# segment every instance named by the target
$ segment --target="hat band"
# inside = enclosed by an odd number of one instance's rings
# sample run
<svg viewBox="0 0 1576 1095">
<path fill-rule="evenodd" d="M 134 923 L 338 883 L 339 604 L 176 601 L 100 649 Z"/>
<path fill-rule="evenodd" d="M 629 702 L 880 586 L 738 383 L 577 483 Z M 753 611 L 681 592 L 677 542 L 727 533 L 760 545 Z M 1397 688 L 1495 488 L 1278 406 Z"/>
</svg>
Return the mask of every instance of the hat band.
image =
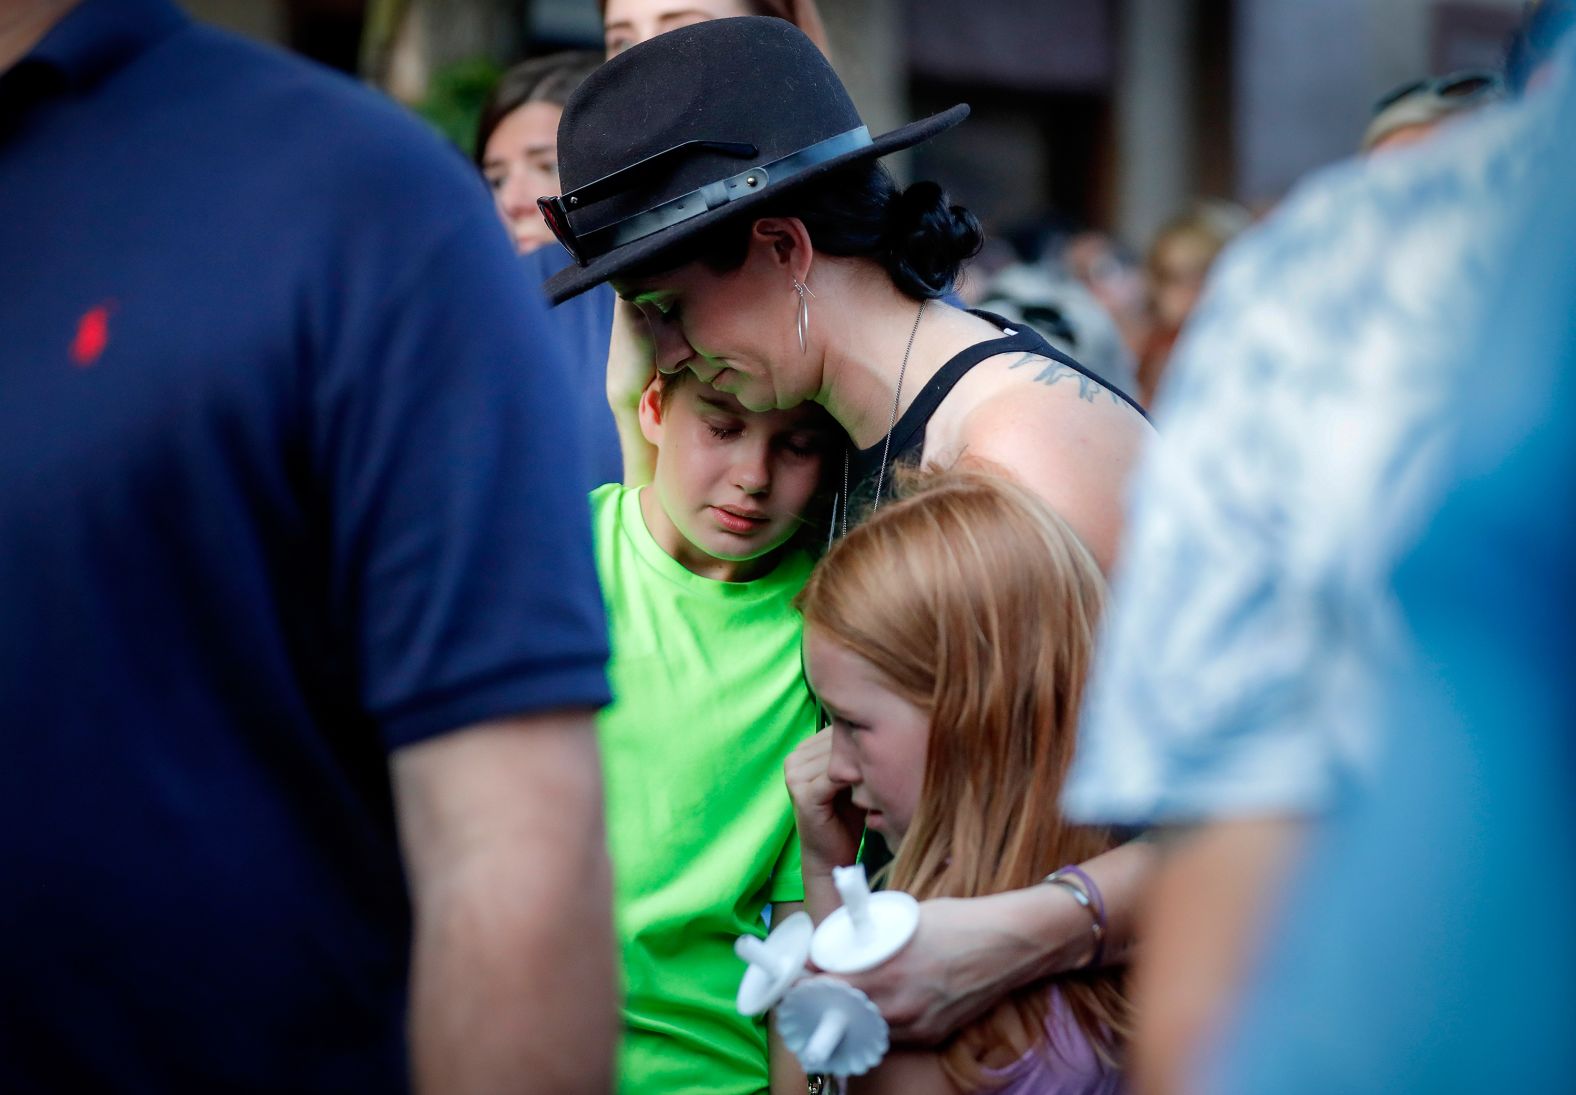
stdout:
<svg viewBox="0 0 1576 1095">
<path fill-rule="evenodd" d="M 576 233 L 576 242 L 585 257 L 581 264 L 751 194 L 760 192 L 770 184 L 784 182 L 820 164 L 873 143 L 867 127 L 860 126 L 789 155 L 708 184 L 642 212 L 586 233 Z"/>
</svg>

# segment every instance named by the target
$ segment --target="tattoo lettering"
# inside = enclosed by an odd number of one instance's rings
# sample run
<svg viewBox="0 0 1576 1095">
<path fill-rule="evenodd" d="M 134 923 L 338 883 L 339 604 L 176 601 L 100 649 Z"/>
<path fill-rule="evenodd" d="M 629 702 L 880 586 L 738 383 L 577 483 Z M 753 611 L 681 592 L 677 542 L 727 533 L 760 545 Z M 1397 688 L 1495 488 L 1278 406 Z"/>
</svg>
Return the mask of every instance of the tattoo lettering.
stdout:
<svg viewBox="0 0 1576 1095">
<path fill-rule="evenodd" d="M 1119 405 L 1123 402 L 1117 394 L 1089 376 L 1059 362 L 1034 353 L 1025 353 L 1008 365 L 1009 370 L 1031 365 L 1037 366 L 1039 370 L 1032 380 L 1052 387 L 1060 381 L 1069 378 L 1075 379 L 1078 385 L 1078 395 L 1083 401 L 1093 403 L 1100 392 L 1105 392 L 1113 402 Z"/>
</svg>

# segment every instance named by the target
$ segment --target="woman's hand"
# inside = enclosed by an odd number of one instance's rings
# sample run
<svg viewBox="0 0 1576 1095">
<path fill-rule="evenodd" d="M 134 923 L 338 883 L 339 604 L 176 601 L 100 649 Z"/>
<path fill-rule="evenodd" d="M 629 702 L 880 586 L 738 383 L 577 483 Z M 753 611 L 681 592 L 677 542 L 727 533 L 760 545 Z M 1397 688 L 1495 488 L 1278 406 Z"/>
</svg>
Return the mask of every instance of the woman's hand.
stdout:
<svg viewBox="0 0 1576 1095">
<path fill-rule="evenodd" d="M 833 729 L 827 727 L 798 746 L 785 762 L 786 783 L 793 803 L 801 847 L 802 868 L 807 888 L 806 900 L 813 918 L 820 919 L 810 892 L 812 880 L 825 880 L 829 885 L 832 868 L 852 864 L 856 860 L 864 830 L 865 812 L 853 806 L 848 785 L 835 782 L 829 773 Z M 832 889 L 833 907 L 838 903 Z"/>
<path fill-rule="evenodd" d="M 607 365 L 606 390 L 623 454 L 624 480 L 625 486 L 640 486 L 652 481 L 655 464 L 655 449 L 645 438 L 639 422 L 639 405 L 642 395 L 655 377 L 654 342 L 648 322 L 637 306 L 622 299 L 616 299 Z"/>
<path fill-rule="evenodd" d="M 615 414 L 634 411 L 642 394 L 656 374 L 654 351 L 655 343 L 647 320 L 637 305 L 620 298 L 615 301 L 606 380 L 607 396 Z"/>
<path fill-rule="evenodd" d="M 888 1019 L 893 1043 L 934 1045 L 989 1009 L 1014 989 L 1083 967 L 1091 951 L 1090 914 L 1060 887 L 1039 884 L 1020 890 L 967 899 L 934 898 L 921 903 L 917 932 L 902 951 L 875 969 L 843 978 L 865 993 Z M 1138 840 L 1107 851 L 1081 866 L 1095 878 L 1104 896 L 1108 917 L 1106 947 L 1119 953 L 1130 943 L 1134 914 L 1147 900 L 1160 862 L 1160 849 L 1149 840 Z"/>
<path fill-rule="evenodd" d="M 893 1041 L 916 1045 L 935 1045 L 998 1003 L 1019 982 L 1018 966 L 1044 944 L 1030 933 L 1014 929 L 1007 910 L 996 906 L 994 898 L 965 900 L 941 898 L 921 902 L 919 925 L 913 938 L 896 956 L 872 970 L 843 978 L 865 993 L 879 1007 L 889 1024 Z"/>
</svg>

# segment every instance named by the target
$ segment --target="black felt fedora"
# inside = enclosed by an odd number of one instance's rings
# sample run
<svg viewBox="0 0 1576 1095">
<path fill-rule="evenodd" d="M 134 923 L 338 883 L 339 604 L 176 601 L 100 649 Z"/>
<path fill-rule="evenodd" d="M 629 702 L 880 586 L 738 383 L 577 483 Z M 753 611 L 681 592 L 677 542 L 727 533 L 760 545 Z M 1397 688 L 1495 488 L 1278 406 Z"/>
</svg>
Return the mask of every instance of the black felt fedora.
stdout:
<svg viewBox="0 0 1576 1095">
<path fill-rule="evenodd" d="M 963 121 L 969 109 L 962 105 L 872 139 L 831 65 L 810 39 L 784 19 L 749 16 L 708 21 L 661 34 L 614 57 L 590 76 L 567 102 L 558 131 L 558 158 L 563 194 L 539 200 L 545 219 L 576 262 L 548 279 L 544 289 L 556 304 L 630 268 L 642 265 L 702 231 L 840 167 L 910 147 Z"/>
</svg>

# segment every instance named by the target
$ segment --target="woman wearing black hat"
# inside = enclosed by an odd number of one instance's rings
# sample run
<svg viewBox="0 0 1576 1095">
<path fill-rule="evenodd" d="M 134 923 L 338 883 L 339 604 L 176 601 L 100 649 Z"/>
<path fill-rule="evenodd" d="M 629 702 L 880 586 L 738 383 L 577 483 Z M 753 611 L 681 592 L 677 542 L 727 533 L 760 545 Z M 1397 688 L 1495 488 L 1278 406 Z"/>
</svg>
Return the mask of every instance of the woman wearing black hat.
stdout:
<svg viewBox="0 0 1576 1095">
<path fill-rule="evenodd" d="M 849 493 L 868 506 L 886 486 L 885 466 L 901 461 L 948 464 L 965 457 L 998 465 L 1041 493 L 1079 531 L 1104 566 L 1113 560 L 1121 515 L 1121 485 L 1148 429 L 1137 406 L 1027 331 L 1005 332 L 987 320 L 938 302 L 981 240 L 976 220 L 928 182 L 898 191 L 875 159 L 928 138 L 960 122 L 968 111 L 961 106 L 872 140 L 824 56 L 783 20 L 743 18 L 698 24 L 640 44 L 593 74 L 566 107 L 558 141 L 564 194 L 542 202 L 548 222 L 578 261 L 546 283 L 556 302 L 610 279 L 625 301 L 626 330 L 651 349 L 617 340 L 631 407 L 642 370 L 685 368 L 754 409 L 821 401 L 847 429 Z"/>
<path fill-rule="evenodd" d="M 962 106 L 872 139 L 823 54 L 782 19 L 717 19 L 660 35 L 611 59 L 569 100 L 558 135 L 563 194 L 539 202 L 551 228 L 577 261 L 546 283 L 555 303 L 610 280 L 623 300 L 610 369 L 610 396 L 632 407 L 652 369 L 686 369 L 755 410 L 820 401 L 844 427 L 851 441 L 840 466 L 840 525 L 881 502 L 897 463 L 982 463 L 1020 480 L 1058 510 L 1108 570 L 1115 555 L 1121 522 L 1123 485 L 1150 428 L 1136 402 L 1103 384 L 1030 330 L 1014 330 L 939 301 L 981 241 L 978 223 L 929 182 L 898 191 L 876 158 L 934 136 L 967 116 Z M 1090 916 L 1059 886 L 968 902 L 965 910 L 928 902 L 916 942 L 883 969 L 856 979 L 887 1011 L 897 1037 L 935 1038 L 983 1011 L 1010 988 L 1075 966 L 1089 956 Z M 1119 942 L 1152 852 L 1129 844 L 1085 865 L 1108 899 L 1098 927 Z"/>
</svg>

